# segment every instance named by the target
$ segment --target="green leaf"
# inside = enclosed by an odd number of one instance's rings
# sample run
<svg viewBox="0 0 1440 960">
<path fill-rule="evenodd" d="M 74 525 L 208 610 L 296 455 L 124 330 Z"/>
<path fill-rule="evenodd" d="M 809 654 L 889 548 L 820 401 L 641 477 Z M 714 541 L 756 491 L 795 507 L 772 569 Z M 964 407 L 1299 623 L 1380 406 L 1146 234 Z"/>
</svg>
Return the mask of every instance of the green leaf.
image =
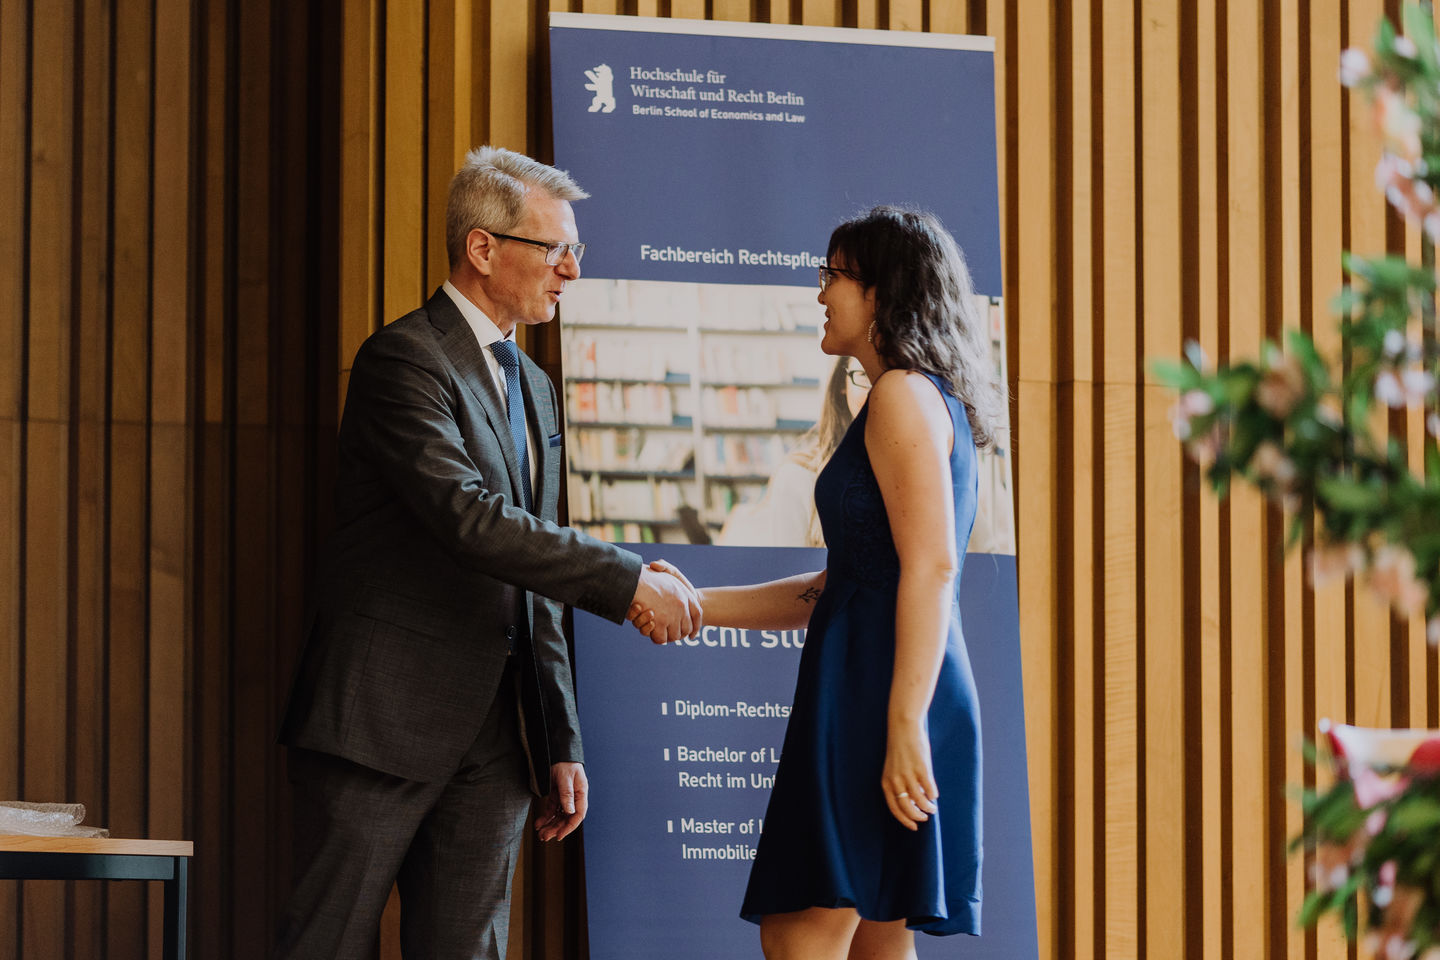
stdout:
<svg viewBox="0 0 1440 960">
<path fill-rule="evenodd" d="M 1406 3 L 1402 11 L 1402 23 L 1406 34 L 1415 40 L 1420 62 L 1433 73 L 1437 66 L 1434 38 L 1435 34 L 1433 20 L 1427 5 Z"/>
<path fill-rule="evenodd" d="M 1317 480 L 1317 493 L 1331 506 L 1348 512 L 1369 513 L 1376 511 L 1382 506 L 1383 498 L 1379 490 L 1351 481 L 1333 477 Z"/>
<path fill-rule="evenodd" d="M 1182 392 L 1194 388 L 1201 380 L 1195 369 L 1187 363 L 1161 358 L 1156 358 L 1149 361 L 1149 366 L 1154 378 L 1167 386 Z"/>
</svg>

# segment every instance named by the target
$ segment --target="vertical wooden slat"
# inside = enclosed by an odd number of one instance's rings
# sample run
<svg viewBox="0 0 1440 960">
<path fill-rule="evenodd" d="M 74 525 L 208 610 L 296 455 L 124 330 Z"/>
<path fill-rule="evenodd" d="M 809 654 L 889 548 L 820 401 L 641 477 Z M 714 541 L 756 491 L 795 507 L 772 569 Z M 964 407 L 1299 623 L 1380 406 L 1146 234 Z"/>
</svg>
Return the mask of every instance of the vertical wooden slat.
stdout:
<svg viewBox="0 0 1440 960">
<path fill-rule="evenodd" d="M 921 30 L 924 22 L 924 0 L 889 0 L 888 23 L 881 25 L 890 30 L 917 31 Z"/>
<path fill-rule="evenodd" d="M 67 678 L 69 667 L 69 478 L 70 356 L 73 301 L 69 275 L 74 255 L 71 216 L 73 200 L 74 12 L 62 3 L 33 6 L 30 41 L 33 53 L 29 123 L 31 216 L 28 228 L 28 362 L 24 370 L 27 407 L 24 516 L 24 735 L 20 743 L 24 798 L 43 801 L 68 800 L 66 760 Z M 65 888 L 58 884 L 30 884 L 22 893 L 21 955 L 33 955 L 65 942 Z"/>
<path fill-rule="evenodd" d="M 111 17 L 109 4 L 87 0 L 80 18 L 78 77 L 80 87 L 79 162 L 79 253 L 75 265 L 76 313 L 72 393 L 75 400 L 71 461 L 74 488 L 73 557 L 75 594 L 73 598 L 74 652 L 71 674 L 68 750 L 72 796 L 87 805 L 87 819 L 100 825 L 109 822 L 104 804 L 105 730 L 104 711 L 106 624 L 104 563 L 106 540 L 105 494 L 107 466 L 105 451 L 109 357 L 106 352 L 109 304 L 107 260 L 109 232 Z M 103 890 L 96 884 L 73 885 L 72 954 L 76 958 L 102 956 Z"/>
<path fill-rule="evenodd" d="M 737 21 L 746 22 L 752 19 L 751 3 L 747 0 L 713 0 L 713 19 L 725 21 Z M 703 3 L 697 4 L 702 10 L 699 14 L 691 12 L 688 5 L 684 8 L 687 12 L 681 12 L 680 4 L 674 3 L 672 7 L 672 16 L 683 17 L 697 17 L 703 16 Z"/>
<path fill-rule="evenodd" d="M 1142 399 L 1144 467 L 1144 621 L 1144 710 L 1143 721 L 1144 789 L 1145 936 L 1147 953 L 1163 949 L 1169 956 L 1182 957 L 1187 909 L 1185 861 L 1175 853 L 1184 848 L 1189 792 L 1186 788 L 1184 710 L 1186 693 L 1183 634 L 1175 628 L 1183 623 L 1182 460 L 1167 415 L 1173 400 L 1170 391 L 1151 382 L 1147 374 Z M 1184 310 L 1176 277 L 1184 274 L 1181 250 L 1181 179 L 1180 8 L 1177 0 L 1153 0 L 1142 5 L 1141 72 L 1143 186 L 1141 228 L 1144 239 L 1143 276 L 1143 356 L 1178 356 Z"/>
<path fill-rule="evenodd" d="M 1096 485 L 1096 327 L 1099 268 L 1096 199 L 1100 139 L 1095 130 L 1095 96 L 1098 74 L 1091 44 L 1097 29 L 1095 4 L 1081 2 L 1067 7 L 1069 31 L 1061 37 L 1069 52 L 1070 80 L 1060 90 L 1068 105 L 1061 119 L 1068 129 L 1061 147 L 1070 163 L 1065 211 L 1070 229 L 1060 237 L 1066 265 L 1062 295 L 1068 294 L 1068 306 L 1061 309 L 1059 339 L 1065 348 L 1061 378 L 1062 397 L 1068 396 L 1068 417 L 1062 415 L 1062 489 L 1068 487 L 1059 521 L 1070 548 L 1061 554 L 1060 580 L 1069 605 L 1068 630 L 1061 629 L 1061 651 L 1069 644 L 1068 668 L 1062 662 L 1060 727 L 1067 735 L 1062 747 L 1061 796 L 1069 798 L 1063 815 L 1057 957 L 1088 956 L 1103 948 L 1099 923 L 1103 895 L 1102 822 L 1103 798 L 1098 789 L 1099 678 L 1096 671 L 1100 612 Z M 1032 429 L 1031 421 L 1023 417 L 1016 426 L 1022 437 Z M 1027 356 L 1015 357 L 1021 369 L 1029 369 Z"/>
<path fill-rule="evenodd" d="M 1354 722 L 1367 726 L 1389 725 L 1390 621 L 1389 608 L 1362 586 L 1353 591 L 1352 660 L 1350 666 L 1352 677 Z M 1380 153 L 1369 106 L 1351 103 L 1349 155 L 1350 159 L 1348 249 L 1363 257 L 1377 257 L 1386 253 L 1386 201 L 1374 185 L 1373 171 Z M 1378 0 L 1352 0 L 1348 5 L 1351 42 L 1369 48 L 1384 4 Z M 1371 426 L 1383 440 L 1385 435 L 1383 415 L 1377 415 Z"/>
<path fill-rule="evenodd" d="M 232 252 L 236 280 L 232 335 L 235 385 L 231 455 L 235 490 L 230 502 L 232 530 L 232 626 L 236 640 L 229 654 L 233 775 L 237 793 L 246 799 L 234 806 L 231 825 L 232 907 L 235 917 L 233 948 L 237 957 L 264 955 L 271 947 L 273 916 L 267 890 L 269 867 L 262 856 L 267 834 L 267 814 L 262 791 L 272 758 L 271 674 L 275 667 L 267 645 L 257 638 L 273 637 L 278 542 L 274 525 L 273 400 L 277 377 L 270 323 L 251 321 L 272 309 L 274 225 L 272 180 L 264 169 L 242 167 L 235 172 L 236 245 Z M 236 82 L 251 94 L 237 101 L 236 139 L 263 157 L 271 149 L 273 80 L 279 53 L 275 45 L 275 12 L 266 4 L 239 5 L 236 44 Z"/>
<path fill-rule="evenodd" d="M 424 0 L 390 0 L 385 4 L 384 61 L 384 97 L 385 149 L 384 153 L 382 311 L 387 322 L 419 307 L 423 302 L 426 213 L 424 160 L 425 148 L 425 92 L 426 12 Z"/>
<path fill-rule="evenodd" d="M 153 425 L 147 501 L 166 506 L 151 512 L 148 565 L 149 689 L 148 835 L 158 838 L 183 838 L 185 831 L 183 804 L 189 785 L 185 775 L 187 630 L 188 524 L 189 315 L 189 214 L 192 197 L 189 173 L 190 110 L 190 60 L 188 43 L 177 39 L 190 37 L 190 4 L 184 0 L 157 0 L 155 34 L 170 41 L 155 62 L 156 97 L 152 245 L 167 254 L 152 257 L 151 289 L 166 292 L 153 301 L 151 343 L 152 387 L 148 415 Z M 152 940 L 162 936 L 163 898 L 151 896 Z"/>
<path fill-rule="evenodd" d="M 343 403 L 346 376 L 353 357 L 366 337 L 390 318 L 382 318 L 375 294 L 379 239 L 375 231 L 378 178 L 376 155 L 379 141 L 378 118 L 379 85 L 376 78 L 379 62 L 378 2 L 365 0 L 343 6 L 340 14 L 342 38 L 341 73 L 341 119 L 340 236 L 350 238 L 340 246 L 339 314 L 340 324 L 338 359 L 341 374 L 338 400 Z"/>
<path fill-rule="evenodd" d="M 151 218 L 153 64 L 151 5 L 132 1 L 116 5 L 114 154 L 115 158 L 114 234 L 111 267 L 114 282 L 112 306 L 110 487 L 106 507 L 109 517 L 109 633 L 107 797 L 111 831 L 118 836 L 147 836 L 147 682 L 148 508 L 149 378 Z M 108 956 L 115 959 L 144 956 L 146 947 L 145 892 L 133 884 L 106 891 Z"/>
<path fill-rule="evenodd" d="M 1341 49 L 1343 6 L 1339 0 L 1309 4 L 1310 42 L 1308 52 L 1311 75 L 1309 101 L 1311 120 L 1308 155 L 1310 170 L 1310 315 L 1315 342 L 1322 355 L 1338 365 L 1341 355 L 1337 322 L 1328 305 L 1342 284 L 1341 257 L 1343 246 L 1342 197 L 1344 190 L 1342 157 L 1347 136 L 1342 124 L 1342 101 L 1349 99 L 1351 111 L 1361 108 L 1363 98 L 1349 95 L 1331 77 Z M 1312 708 L 1306 737 L 1319 737 L 1316 725 L 1322 718 L 1340 722 L 1347 718 L 1346 678 L 1348 673 L 1345 653 L 1347 629 L 1346 591 L 1343 586 L 1334 584 L 1313 590 Z M 1337 924 L 1328 920 L 1316 933 L 1318 960 L 1340 960 L 1349 954 Z M 1368 42 L 1368 29 L 1360 38 L 1351 33 L 1351 43 Z M 1324 786 L 1325 771 L 1321 768 L 1312 774 Z M 1371 179 L 1362 172 L 1352 170 L 1351 175 Z"/>
<path fill-rule="evenodd" d="M 1306 271 L 1302 262 L 1303 186 L 1301 177 L 1302 152 L 1309 133 L 1302 128 L 1301 62 L 1305 56 L 1300 35 L 1301 18 L 1298 0 L 1281 0 L 1278 14 L 1279 70 L 1276 84 L 1280 95 L 1272 105 L 1271 125 L 1279 121 L 1279 243 L 1271 242 L 1271 251 L 1278 249 L 1280 297 L 1281 303 L 1280 327 L 1275 338 L 1283 346 L 1290 331 L 1302 328 L 1302 288 Z M 1299 744 L 1305 729 L 1304 707 L 1306 678 L 1304 670 L 1306 598 L 1301 558 L 1293 552 L 1285 557 L 1279 579 L 1281 603 L 1271 609 L 1271 620 L 1280 619 L 1279 636 L 1271 631 L 1272 663 L 1282 663 L 1272 676 L 1272 721 L 1280 726 L 1271 736 L 1281 755 L 1274 759 L 1280 785 L 1302 783 L 1305 771 Z M 1291 918 L 1297 916 L 1306 892 L 1304 857 L 1287 857 L 1274 881 L 1281 887 L 1280 894 L 1271 898 L 1279 910 L 1272 929 L 1273 956 L 1304 960 L 1306 948 L 1304 936 L 1287 936 Z M 1304 826 L 1299 806 L 1273 790 L 1269 804 L 1280 814 L 1272 819 L 1285 839 L 1298 834 Z"/>
<path fill-rule="evenodd" d="M 839 26 L 843 24 L 844 6 L 841 0 L 800 0 L 800 18 L 797 22 L 805 25 L 820 26 Z M 774 7 L 781 5 L 772 2 L 772 14 Z"/>
<path fill-rule="evenodd" d="M 489 7 L 488 58 L 491 82 L 486 99 L 488 103 L 486 137 L 486 143 L 522 152 L 528 149 L 528 125 L 531 91 L 520 79 L 529 77 L 529 59 L 534 43 L 531 33 L 534 19 L 524 5 L 492 2 Z"/>
<path fill-rule="evenodd" d="M 1054 949 L 1056 893 L 1055 828 L 1059 808 L 1056 787 L 1056 662 L 1055 488 L 1052 482 L 1032 483 L 1027 476 L 1053 476 L 1056 468 L 1054 421 L 1043 412 L 1055 409 L 1056 355 L 1053 330 L 1057 294 L 1051 252 L 1055 247 L 1055 208 L 1054 75 L 1048 67 L 1054 60 L 1052 22 L 1047 8 L 1033 4 L 1020 10 L 1017 31 L 1034 39 L 1035 68 L 1017 77 L 1017 107 L 1020 113 L 1017 160 L 1019 180 L 1036 186 L 1018 198 L 1018 223 L 1010 236 L 1034 255 L 1018 259 L 1018 274 L 1006 289 L 1007 327 L 1019 332 L 1006 340 L 1035 346 L 1008 362 L 1019 391 L 1017 407 L 1034 413 L 1023 420 L 1032 427 L 1022 435 L 1011 429 L 1017 520 L 1017 555 L 1025 560 L 1017 571 L 1020 594 L 1022 654 L 1034 869 L 1037 898 L 1037 934 L 1043 956 Z M 919 27 L 919 3 L 901 10 L 892 2 L 889 19 L 892 30 Z"/>
<path fill-rule="evenodd" d="M 23 531 L 24 450 L 23 421 L 26 255 L 26 198 L 29 160 L 27 154 L 29 5 L 19 0 L 0 0 L 0 226 L 0 362 L 0 743 L 20 744 L 24 703 L 21 657 L 24 576 Z M 19 950 L 19 889 L 14 881 L 0 882 L 0 960 L 15 960 Z M 0 750 L 0 795 L 19 796 L 22 756 L 18 749 Z"/>
<path fill-rule="evenodd" d="M 430 6 L 429 19 L 428 141 L 426 153 L 427 167 L 425 197 L 427 217 L 424 241 L 427 251 L 422 292 L 426 295 L 450 275 L 446 245 L 445 218 L 449 181 L 464 161 L 465 153 L 474 146 L 470 125 L 472 117 L 472 5 L 462 0 L 438 0 Z"/>
<path fill-rule="evenodd" d="M 969 0 L 928 0 L 929 28 L 930 32 L 943 33 L 964 34 L 970 32 L 969 13 Z"/>
<path fill-rule="evenodd" d="M 1198 825 L 1199 889 L 1192 894 L 1191 929 L 1197 924 L 1203 932 L 1200 955 L 1203 960 L 1217 960 L 1224 955 L 1222 938 L 1226 882 L 1221 812 L 1223 808 L 1222 758 L 1224 753 L 1222 718 L 1223 684 L 1221 669 L 1222 609 L 1221 513 L 1217 499 L 1203 488 L 1197 496 L 1198 561 L 1196 565 L 1198 583 L 1190 588 L 1199 605 L 1197 731 L 1199 788 L 1196 795 L 1198 809 L 1207 812 Z M 1197 4 L 1195 24 L 1195 116 L 1193 122 L 1197 158 L 1195 184 L 1196 311 L 1198 342 L 1209 358 L 1219 357 L 1221 249 L 1219 124 L 1218 41 L 1215 4 Z M 1199 483 L 1199 470 L 1191 466 L 1189 474 Z"/>
<path fill-rule="evenodd" d="M 228 627 L 231 567 L 226 563 L 230 522 L 227 448 L 225 442 L 227 367 L 226 332 L 228 233 L 229 77 L 234 65 L 228 43 L 228 13 L 226 0 L 212 0 L 203 7 L 199 55 L 204 67 L 197 115 L 202 133 L 198 172 L 201 231 L 198 237 L 200 266 L 195 294 L 197 321 L 193 335 L 199 338 L 196 371 L 199 402 L 194 472 L 195 536 L 195 645 L 191 676 L 195 699 L 192 779 L 196 799 L 190 834 L 197 854 L 191 868 L 194 897 L 192 945 L 197 956 L 226 957 L 234 924 L 229 893 L 233 855 L 226 838 L 228 798 L 234 782 L 230 775 L 231 735 L 227 676 L 232 636 Z"/>
<path fill-rule="evenodd" d="M 1268 894 L 1269 844 L 1280 841 L 1269 832 L 1266 816 L 1268 765 L 1268 668 L 1266 652 L 1266 615 L 1272 542 L 1267 537 L 1263 501 L 1254 490 L 1238 485 L 1230 496 L 1229 555 L 1230 565 L 1229 678 L 1230 722 L 1230 846 L 1226 852 L 1234 880 L 1230 887 L 1234 955 L 1264 957 L 1271 919 Z M 1269 214 L 1264 172 L 1264 70 L 1268 66 L 1263 42 L 1265 23 L 1261 5 L 1226 9 L 1226 85 L 1228 233 L 1226 266 L 1230 357 L 1258 357 L 1266 333 L 1260 305 L 1268 303 L 1264 255 Z"/>
<path fill-rule="evenodd" d="M 1102 491 L 1103 607 L 1103 675 L 1096 679 L 1102 684 L 1104 833 L 1103 952 L 1108 956 L 1138 956 L 1142 865 L 1139 859 L 1139 731 L 1137 567 L 1138 510 L 1136 424 L 1138 348 L 1136 322 L 1137 270 L 1136 226 L 1135 35 L 1136 26 L 1128 9 L 1104 3 L 1101 7 L 1100 135 L 1103 142 L 1104 171 L 1101 179 L 1103 281 L 1102 411 L 1096 422 L 1102 431 L 1103 464 L 1098 468 Z"/>
</svg>

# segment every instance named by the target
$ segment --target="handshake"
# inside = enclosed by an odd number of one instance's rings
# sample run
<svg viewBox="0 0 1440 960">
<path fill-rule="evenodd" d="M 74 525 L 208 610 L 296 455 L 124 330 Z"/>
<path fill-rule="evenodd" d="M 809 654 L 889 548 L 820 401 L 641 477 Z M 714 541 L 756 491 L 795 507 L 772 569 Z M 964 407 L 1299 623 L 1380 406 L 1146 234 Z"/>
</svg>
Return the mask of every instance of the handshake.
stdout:
<svg viewBox="0 0 1440 960">
<path fill-rule="evenodd" d="M 679 569 L 667 561 L 657 560 L 642 568 L 639 582 L 626 618 L 657 645 L 698 636 L 704 624 L 700 594 Z"/>
</svg>

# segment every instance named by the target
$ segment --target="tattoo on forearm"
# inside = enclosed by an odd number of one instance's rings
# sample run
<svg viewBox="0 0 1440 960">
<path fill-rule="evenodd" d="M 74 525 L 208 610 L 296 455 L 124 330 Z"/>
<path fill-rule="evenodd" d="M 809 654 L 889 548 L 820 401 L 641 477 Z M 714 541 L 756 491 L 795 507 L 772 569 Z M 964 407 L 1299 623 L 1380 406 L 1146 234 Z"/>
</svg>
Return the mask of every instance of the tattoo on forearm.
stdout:
<svg viewBox="0 0 1440 960">
<path fill-rule="evenodd" d="M 807 604 L 812 604 L 820 596 L 821 592 L 818 588 L 811 587 L 798 595 L 798 599 Z"/>
</svg>

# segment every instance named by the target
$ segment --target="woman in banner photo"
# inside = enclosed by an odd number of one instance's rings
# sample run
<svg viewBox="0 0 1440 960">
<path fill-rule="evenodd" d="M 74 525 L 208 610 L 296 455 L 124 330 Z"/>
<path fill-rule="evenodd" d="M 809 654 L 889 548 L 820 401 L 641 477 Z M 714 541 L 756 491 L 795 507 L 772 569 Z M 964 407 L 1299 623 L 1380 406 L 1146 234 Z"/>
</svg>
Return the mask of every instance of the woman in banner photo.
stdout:
<svg viewBox="0 0 1440 960">
<path fill-rule="evenodd" d="M 808 628 L 784 747 L 740 914 L 761 925 L 761 944 L 768 959 L 914 958 L 914 930 L 939 935 L 980 932 L 981 770 L 979 706 L 957 606 L 961 567 L 977 506 L 977 448 L 993 442 L 1005 409 L 963 256 L 951 235 L 929 214 L 880 206 L 834 230 L 820 275 L 825 352 L 857 359 L 873 385 L 868 399 L 815 483 L 815 498 L 828 549 L 826 570 L 754 586 L 705 588 L 700 594 L 707 623 L 758 629 Z M 632 606 L 632 620 L 645 633 L 649 613 Z"/>
<path fill-rule="evenodd" d="M 757 502 L 737 504 L 726 517 L 724 526 L 715 540 L 719 546 L 783 546 L 824 547 L 823 534 L 814 501 L 814 486 L 817 475 L 838 446 L 864 401 L 870 386 L 863 369 L 853 357 L 841 356 L 836 362 L 827 381 L 820 415 L 815 425 L 802 436 L 797 446 L 771 474 L 763 496 Z"/>
</svg>

